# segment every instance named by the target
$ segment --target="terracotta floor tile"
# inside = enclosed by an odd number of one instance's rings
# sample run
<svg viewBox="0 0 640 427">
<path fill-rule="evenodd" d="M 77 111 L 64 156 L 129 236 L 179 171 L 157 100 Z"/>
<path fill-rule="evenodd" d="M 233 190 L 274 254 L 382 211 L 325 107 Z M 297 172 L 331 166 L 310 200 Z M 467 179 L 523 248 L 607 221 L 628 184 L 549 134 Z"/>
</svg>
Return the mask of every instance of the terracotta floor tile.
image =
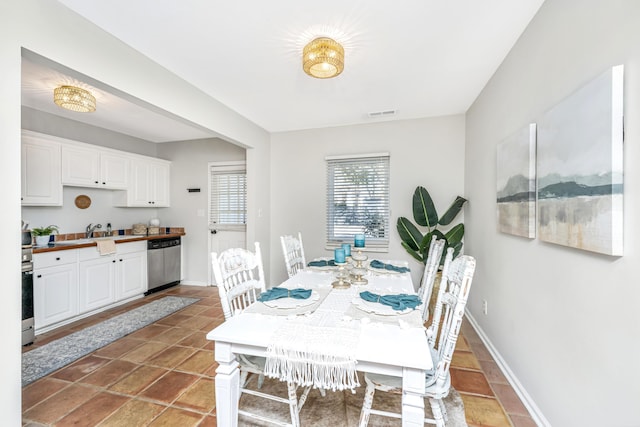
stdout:
<svg viewBox="0 0 640 427">
<path fill-rule="evenodd" d="M 171 403 L 196 381 L 199 379 L 197 376 L 189 374 L 172 371 L 165 375 L 145 390 L 140 393 L 140 396 L 166 403 Z"/>
<path fill-rule="evenodd" d="M 176 343 L 192 333 L 193 331 L 189 329 L 180 327 L 172 327 L 154 337 L 153 340 L 154 341 L 162 342 L 171 345 L 177 344 Z"/>
<path fill-rule="evenodd" d="M 126 397 L 106 392 L 102 392 L 97 394 L 64 417 L 57 424 L 61 426 L 95 426 L 125 403 L 129 399 Z"/>
<path fill-rule="evenodd" d="M 215 416 L 206 416 L 200 423 L 197 427 L 217 427 L 217 420 Z"/>
<path fill-rule="evenodd" d="M 462 399 L 464 403 L 466 420 L 469 425 L 487 427 L 512 427 L 508 417 L 499 403 L 496 399 L 471 395 L 460 393 Z"/>
<path fill-rule="evenodd" d="M 156 416 L 166 409 L 166 406 L 146 401 L 138 400 L 129 400 L 103 422 L 99 427 L 141 427 L 149 425 L 149 420 L 153 420 Z"/>
<path fill-rule="evenodd" d="M 177 370 L 187 372 L 193 373 L 204 374 L 210 369 L 214 362 L 213 353 L 205 350 L 201 350 L 197 351 L 187 359 L 176 367 Z"/>
<path fill-rule="evenodd" d="M 172 327 L 176 326 L 180 323 L 191 317 L 187 316 L 180 313 L 176 313 L 168 316 L 164 318 L 157 321 L 156 324 L 161 325 Z"/>
<path fill-rule="evenodd" d="M 207 345 L 208 341 L 206 337 L 207 332 L 203 331 L 196 331 L 187 336 L 182 340 L 177 343 L 178 345 L 183 346 L 197 348 L 202 348 Z"/>
<path fill-rule="evenodd" d="M 67 413 L 93 397 L 99 391 L 92 387 L 83 385 L 73 384 L 55 394 L 43 402 L 34 406 L 23 414 L 23 418 L 37 422 L 46 424 L 50 424 L 67 414 Z"/>
<path fill-rule="evenodd" d="M 101 357 L 110 358 L 118 358 L 129 352 L 133 350 L 144 343 L 146 341 L 139 339 L 134 339 L 129 337 L 131 336 L 126 336 L 98 350 L 93 354 Z"/>
<path fill-rule="evenodd" d="M 177 399 L 174 405 L 182 407 L 200 412 L 209 413 L 215 406 L 214 381 L 208 378 L 202 378 L 194 384 L 183 394 Z"/>
<path fill-rule="evenodd" d="M 155 323 L 145 327 L 128 335 L 128 337 L 132 338 L 141 339 L 150 339 L 167 330 L 170 329 L 170 326 L 162 325 Z"/>
<path fill-rule="evenodd" d="M 455 368 L 450 368 L 451 378 L 451 383 L 454 388 L 460 392 L 478 394 L 484 396 L 495 396 L 487 380 L 483 373 Z"/>
<path fill-rule="evenodd" d="M 508 385 L 504 384 L 494 384 L 492 386 L 496 395 L 499 399 L 506 411 L 510 414 L 525 415 L 529 415 L 528 411 L 519 398 L 513 389 L 513 388 Z"/>
<path fill-rule="evenodd" d="M 175 368 L 176 366 L 184 361 L 193 354 L 197 350 L 187 347 L 173 346 L 167 348 L 147 360 L 149 364 L 171 369 Z"/>
<path fill-rule="evenodd" d="M 482 342 L 471 342 L 470 345 L 472 351 L 476 356 L 478 360 L 493 360 L 492 356 L 488 350 Z"/>
<path fill-rule="evenodd" d="M 59 380 L 50 377 L 46 377 L 27 386 L 22 389 L 22 411 L 24 412 L 38 403 L 43 401 L 64 388 L 70 385 L 70 382 Z"/>
<path fill-rule="evenodd" d="M 169 371 L 165 369 L 151 366 L 141 366 L 140 368 L 134 371 L 111 386 L 110 389 L 116 392 L 122 393 L 135 396 Z"/>
<path fill-rule="evenodd" d="M 110 359 L 103 358 L 90 355 L 80 359 L 72 364 L 53 373 L 51 376 L 55 378 L 73 382 L 82 378 L 106 364 L 110 362 Z"/>
<path fill-rule="evenodd" d="M 180 322 L 179 326 L 190 329 L 195 330 L 201 330 L 205 325 L 209 325 L 211 323 L 211 319 L 204 317 L 199 316 L 195 316 L 190 318 L 184 320 L 184 321 Z"/>
<path fill-rule="evenodd" d="M 166 344 L 158 342 L 153 342 L 149 341 L 128 353 L 124 355 L 123 359 L 126 360 L 137 363 L 142 363 L 146 361 L 157 354 L 167 349 L 168 347 Z"/>
<path fill-rule="evenodd" d="M 537 425 L 533 419 L 529 416 L 526 416 L 509 414 L 509 416 L 512 422 L 514 427 L 537 427 Z"/>
<path fill-rule="evenodd" d="M 460 334 L 456 342 L 455 351 L 471 351 L 469 346 L 466 340 L 463 335 Z"/>
<path fill-rule="evenodd" d="M 492 384 L 496 383 L 499 384 L 509 384 L 507 379 L 502 372 L 495 361 L 491 360 L 479 360 L 480 365 L 488 380 Z"/>
<path fill-rule="evenodd" d="M 112 384 L 131 372 L 136 369 L 139 365 L 134 363 L 122 360 L 114 360 L 109 363 L 97 369 L 87 376 L 81 379 L 80 382 L 101 387 L 106 387 Z"/>
<path fill-rule="evenodd" d="M 469 352 L 460 351 L 456 351 L 453 356 L 451 364 L 452 367 L 472 369 L 477 370 L 481 370 L 481 366 L 479 362 L 473 353 Z"/>
<path fill-rule="evenodd" d="M 149 425 L 149 427 L 167 427 L 176 426 L 185 427 L 198 426 L 204 417 L 204 416 L 196 413 L 174 408 L 168 408 Z"/>
</svg>

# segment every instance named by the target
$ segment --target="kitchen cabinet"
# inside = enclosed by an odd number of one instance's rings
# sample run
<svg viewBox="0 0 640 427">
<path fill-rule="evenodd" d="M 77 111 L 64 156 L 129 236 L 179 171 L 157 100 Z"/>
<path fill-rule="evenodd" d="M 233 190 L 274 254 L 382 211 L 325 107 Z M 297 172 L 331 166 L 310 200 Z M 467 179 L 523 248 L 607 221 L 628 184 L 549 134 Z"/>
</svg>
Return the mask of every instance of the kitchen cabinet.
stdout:
<svg viewBox="0 0 640 427">
<path fill-rule="evenodd" d="M 115 254 L 101 256 L 95 247 L 83 248 L 79 250 L 79 313 L 84 313 L 133 297 L 143 295 L 147 288 L 147 259 L 146 242 L 117 243 Z"/>
<path fill-rule="evenodd" d="M 86 144 L 78 145 L 69 143 L 62 145 L 62 185 L 115 189 L 126 189 L 128 183 L 129 161 L 128 157 L 114 151 L 98 149 Z"/>
<path fill-rule="evenodd" d="M 34 325 L 37 334 L 42 328 L 72 318 L 78 314 L 78 250 L 69 250 L 67 251 L 53 252 L 33 255 L 34 269 Z"/>
<path fill-rule="evenodd" d="M 39 134 L 28 131 L 23 131 L 21 149 L 21 205 L 26 206 L 62 206 L 62 202 L 61 161 L 61 144 L 57 141 L 43 137 Z"/>
<path fill-rule="evenodd" d="M 127 191 L 121 192 L 114 198 L 116 206 L 137 207 L 170 207 L 170 162 L 164 160 L 147 158 L 132 158 L 130 180 Z"/>
</svg>

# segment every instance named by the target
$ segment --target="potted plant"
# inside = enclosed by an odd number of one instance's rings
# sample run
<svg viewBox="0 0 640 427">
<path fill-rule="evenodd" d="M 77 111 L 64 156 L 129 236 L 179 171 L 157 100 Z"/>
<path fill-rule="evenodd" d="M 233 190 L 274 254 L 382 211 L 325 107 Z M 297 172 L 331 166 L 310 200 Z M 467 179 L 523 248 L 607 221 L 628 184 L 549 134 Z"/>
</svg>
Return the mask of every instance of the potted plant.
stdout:
<svg viewBox="0 0 640 427">
<path fill-rule="evenodd" d="M 54 225 L 50 225 L 46 227 L 37 227 L 30 230 L 35 237 L 37 247 L 38 246 L 47 246 L 49 242 L 51 234 L 58 232 L 58 226 Z"/>
<path fill-rule="evenodd" d="M 426 234 L 422 233 L 418 227 L 405 217 L 399 217 L 397 221 L 397 229 L 402 241 L 402 245 L 410 255 L 422 263 L 427 263 L 429 246 L 433 235 L 440 239 L 444 237 L 446 244 L 439 264 L 443 264 L 448 246 L 454 248 L 454 258 L 459 254 L 463 244 L 462 240 L 464 235 L 464 224 L 460 223 L 452 227 L 444 234 L 438 226 L 449 226 L 461 210 L 467 199 L 458 196 L 443 215 L 439 217 L 432 199 L 428 191 L 423 186 L 418 186 L 413 195 L 413 218 L 418 226 L 426 227 Z"/>
</svg>

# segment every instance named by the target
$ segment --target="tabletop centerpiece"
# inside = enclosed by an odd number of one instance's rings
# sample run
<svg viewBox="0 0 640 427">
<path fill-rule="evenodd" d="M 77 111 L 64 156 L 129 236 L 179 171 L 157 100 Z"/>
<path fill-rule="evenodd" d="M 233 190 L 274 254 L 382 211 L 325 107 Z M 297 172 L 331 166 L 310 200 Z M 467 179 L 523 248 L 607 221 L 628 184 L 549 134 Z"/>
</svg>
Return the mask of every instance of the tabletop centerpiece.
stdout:
<svg viewBox="0 0 640 427">
<path fill-rule="evenodd" d="M 364 285 L 368 284 L 368 280 L 363 277 L 367 271 L 363 264 L 368 258 L 362 251 L 365 246 L 365 234 L 356 234 L 354 238 L 354 246 L 356 250 L 355 253 L 352 253 L 351 257 L 354 262 L 354 265 L 351 271 L 352 277 L 351 282 L 355 285 Z"/>
<path fill-rule="evenodd" d="M 334 261 L 338 269 L 336 276 L 337 280 L 332 283 L 333 288 L 345 289 L 350 287 L 351 283 L 347 279 L 349 278 L 349 274 L 346 270 L 346 264 L 347 266 L 345 249 L 341 247 L 334 250 Z"/>
</svg>

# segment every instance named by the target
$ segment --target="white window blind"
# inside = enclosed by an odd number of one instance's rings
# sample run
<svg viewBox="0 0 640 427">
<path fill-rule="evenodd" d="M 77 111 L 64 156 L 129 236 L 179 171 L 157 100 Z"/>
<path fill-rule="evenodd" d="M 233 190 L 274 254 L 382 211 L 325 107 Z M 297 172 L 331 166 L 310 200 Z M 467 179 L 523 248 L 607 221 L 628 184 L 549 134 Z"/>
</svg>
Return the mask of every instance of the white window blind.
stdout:
<svg viewBox="0 0 640 427">
<path fill-rule="evenodd" d="M 366 246 L 370 248 L 388 248 L 389 234 L 390 199 L 389 194 L 389 155 L 386 153 L 347 157 L 327 157 L 327 246 L 334 246 L 344 242 L 353 244 L 354 234 L 364 233 L 366 237 Z"/>
<path fill-rule="evenodd" d="M 247 190 L 246 185 L 246 170 L 244 162 L 224 165 L 214 164 L 210 165 L 210 194 L 209 229 L 226 230 L 244 230 L 246 227 L 246 194 Z"/>
</svg>

